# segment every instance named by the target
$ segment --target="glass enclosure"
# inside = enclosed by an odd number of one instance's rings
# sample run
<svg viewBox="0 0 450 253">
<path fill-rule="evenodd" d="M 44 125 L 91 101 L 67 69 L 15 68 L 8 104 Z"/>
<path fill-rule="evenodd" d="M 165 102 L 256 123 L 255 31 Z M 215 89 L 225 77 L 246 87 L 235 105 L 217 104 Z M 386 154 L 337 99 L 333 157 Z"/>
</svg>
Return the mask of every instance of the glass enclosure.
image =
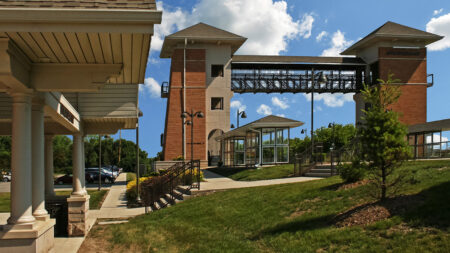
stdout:
<svg viewBox="0 0 450 253">
<path fill-rule="evenodd" d="M 289 163 L 289 128 L 261 128 L 262 138 L 262 164 L 279 163 Z"/>
<path fill-rule="evenodd" d="M 414 133 L 408 135 L 408 143 L 411 148 L 411 150 L 415 159 L 428 158 L 441 158 L 450 157 L 450 143 L 447 139 L 442 137 L 442 132 L 427 132 L 423 133 Z"/>
</svg>

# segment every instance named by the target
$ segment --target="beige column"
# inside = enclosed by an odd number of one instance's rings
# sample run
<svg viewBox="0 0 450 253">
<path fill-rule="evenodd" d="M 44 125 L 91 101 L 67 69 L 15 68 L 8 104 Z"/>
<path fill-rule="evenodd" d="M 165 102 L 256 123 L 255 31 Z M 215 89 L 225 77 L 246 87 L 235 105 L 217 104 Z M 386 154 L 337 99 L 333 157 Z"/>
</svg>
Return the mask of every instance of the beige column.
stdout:
<svg viewBox="0 0 450 253">
<path fill-rule="evenodd" d="M 85 173 L 85 147 L 84 143 L 85 137 L 83 134 L 82 139 L 82 145 L 81 143 L 82 151 L 82 156 L 81 154 L 82 160 L 82 178 L 81 176 L 83 192 L 85 194 L 87 194 L 86 186 Z"/>
<path fill-rule="evenodd" d="M 45 195 L 48 196 L 53 196 L 55 195 L 54 188 L 54 168 L 53 147 L 53 135 L 45 135 Z"/>
<path fill-rule="evenodd" d="M 32 157 L 31 150 L 31 94 L 21 93 L 13 93 L 12 95 L 12 144 L 11 167 L 12 171 L 11 188 L 11 215 L 8 220 L 8 224 L 18 224 L 31 223 L 35 221 L 35 219 L 32 214 L 32 186 L 31 173 L 32 175 L 31 162 Z"/>
<path fill-rule="evenodd" d="M 84 195 L 82 183 L 83 167 L 82 165 L 83 161 L 83 150 L 82 145 L 84 144 L 83 141 L 82 134 L 78 133 L 73 135 L 73 148 L 72 152 L 73 170 L 73 180 L 72 178 L 73 184 L 73 188 L 72 195 Z"/>
<path fill-rule="evenodd" d="M 44 110 L 43 112 L 44 105 L 39 103 L 40 104 L 33 104 L 32 109 L 32 176 L 32 205 L 33 215 L 36 217 L 40 217 L 45 216 L 48 214 L 45 208 L 45 178 L 44 155 Z"/>
</svg>

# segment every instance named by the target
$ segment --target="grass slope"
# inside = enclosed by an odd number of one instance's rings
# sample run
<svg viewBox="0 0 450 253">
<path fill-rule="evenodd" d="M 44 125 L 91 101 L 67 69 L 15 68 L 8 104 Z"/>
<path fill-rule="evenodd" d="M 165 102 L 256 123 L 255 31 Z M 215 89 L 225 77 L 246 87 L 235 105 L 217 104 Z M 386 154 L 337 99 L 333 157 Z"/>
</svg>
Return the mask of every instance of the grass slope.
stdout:
<svg viewBox="0 0 450 253">
<path fill-rule="evenodd" d="M 368 194 L 369 186 L 365 185 L 351 189 L 339 190 L 342 181 L 337 177 L 303 183 L 290 184 L 252 188 L 229 190 L 187 200 L 172 207 L 138 217 L 125 224 L 94 227 L 85 243 L 92 245 L 102 245 L 98 252 L 107 252 L 113 250 L 117 252 L 154 252 L 324 252 L 450 252 L 450 161 L 435 161 L 431 162 L 410 162 L 402 168 L 415 171 L 415 180 L 400 193 L 423 199 L 420 205 L 410 207 L 406 212 L 366 226 L 358 226 L 338 228 L 332 224 L 335 216 L 357 205 L 374 201 Z"/>
<path fill-rule="evenodd" d="M 264 180 L 281 178 L 285 178 L 289 177 L 293 175 L 293 164 L 287 164 L 285 165 L 280 165 L 269 167 L 263 167 L 258 169 L 254 168 L 214 168 L 208 169 L 211 171 L 220 175 L 228 177 L 234 180 L 241 181 L 249 181 Z"/>
<path fill-rule="evenodd" d="M 89 206 L 90 204 L 90 209 L 100 209 L 101 205 L 108 190 L 103 190 L 99 191 L 95 190 L 88 190 L 88 194 L 90 195 Z M 10 212 L 10 193 L 0 193 L 0 212 Z M 71 191 L 55 191 L 56 195 L 59 196 L 69 196 L 71 193 Z"/>
</svg>

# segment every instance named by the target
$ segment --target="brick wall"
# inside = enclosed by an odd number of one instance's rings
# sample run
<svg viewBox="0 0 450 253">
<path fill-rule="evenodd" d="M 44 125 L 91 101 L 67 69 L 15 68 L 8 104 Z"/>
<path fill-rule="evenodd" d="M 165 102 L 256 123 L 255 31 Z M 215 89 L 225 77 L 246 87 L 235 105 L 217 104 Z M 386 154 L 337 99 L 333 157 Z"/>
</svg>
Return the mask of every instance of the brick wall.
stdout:
<svg viewBox="0 0 450 253">
<path fill-rule="evenodd" d="M 400 79 L 402 95 L 401 96 L 397 103 L 392 106 L 392 109 L 399 112 L 400 121 L 408 125 L 421 123 L 425 123 L 427 119 L 427 88 L 426 84 L 427 80 L 426 57 L 426 48 L 416 49 L 386 48 L 379 48 L 379 77 L 386 81 L 390 73 L 394 74 L 394 79 Z"/>
<path fill-rule="evenodd" d="M 163 146 L 164 160 L 171 160 L 181 155 L 183 147 L 182 136 L 182 130 L 183 126 L 181 117 L 183 102 L 183 65 L 184 57 L 182 48 L 174 51 L 171 64 L 170 83 L 170 88 L 166 114 L 165 141 Z M 206 109 L 206 84 L 205 49 L 186 49 L 186 111 L 190 112 L 202 111 L 205 115 Z M 194 159 L 206 160 L 206 124 L 205 118 L 194 118 Z M 191 126 L 186 124 L 186 159 L 191 159 Z"/>
</svg>

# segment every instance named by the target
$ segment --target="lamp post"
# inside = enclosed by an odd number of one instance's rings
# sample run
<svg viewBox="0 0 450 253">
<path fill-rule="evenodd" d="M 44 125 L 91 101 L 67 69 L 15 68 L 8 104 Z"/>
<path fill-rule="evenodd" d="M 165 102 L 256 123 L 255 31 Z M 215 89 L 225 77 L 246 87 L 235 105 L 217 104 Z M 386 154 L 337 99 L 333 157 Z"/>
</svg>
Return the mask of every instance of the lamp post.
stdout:
<svg viewBox="0 0 450 253">
<path fill-rule="evenodd" d="M 312 69 L 311 82 L 311 157 L 315 156 L 314 155 L 314 110 L 314 99 L 315 79 L 315 74 L 314 69 Z M 319 84 L 328 82 L 327 81 L 327 79 L 324 75 L 322 71 L 318 73 L 319 75 Z M 314 160 L 316 159 L 314 158 L 313 158 Z"/>
<path fill-rule="evenodd" d="M 334 123 L 329 123 L 328 128 L 332 128 L 332 143 L 330 149 L 330 155 L 331 171 L 331 175 L 334 175 L 333 166 L 333 153 L 335 146 L 335 123 L 333 122 Z"/>
<path fill-rule="evenodd" d="M 237 113 L 237 128 L 239 128 L 239 117 L 244 118 L 242 119 L 247 118 L 247 116 L 245 112 L 246 111 L 242 111 L 240 112 L 238 108 Z"/>
<path fill-rule="evenodd" d="M 193 132 L 194 126 L 194 119 L 195 117 L 200 118 L 204 118 L 204 116 L 203 112 L 199 111 L 198 111 L 194 113 L 193 109 L 191 109 L 191 113 L 184 111 L 181 115 L 182 118 L 185 119 L 188 117 L 191 119 L 184 122 L 187 122 L 184 124 L 192 126 L 191 127 L 191 166 L 193 165 L 194 155 L 193 147 L 194 141 L 194 130 Z"/>
<path fill-rule="evenodd" d="M 143 112 L 138 108 L 138 112 L 136 126 L 136 181 L 136 186 L 137 196 L 136 200 L 139 204 L 141 202 L 140 195 L 139 183 L 140 177 L 139 162 L 140 164 L 139 157 L 139 149 L 140 151 L 139 142 L 139 117 L 141 117 L 143 116 Z"/>
</svg>

